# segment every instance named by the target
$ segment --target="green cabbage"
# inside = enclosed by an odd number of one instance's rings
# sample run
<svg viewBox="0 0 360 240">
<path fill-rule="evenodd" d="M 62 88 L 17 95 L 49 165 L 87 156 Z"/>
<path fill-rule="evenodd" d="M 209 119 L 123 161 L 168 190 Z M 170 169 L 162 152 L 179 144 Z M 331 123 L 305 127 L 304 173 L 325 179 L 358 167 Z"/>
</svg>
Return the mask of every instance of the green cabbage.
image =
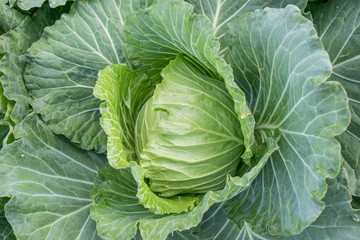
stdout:
<svg viewBox="0 0 360 240">
<path fill-rule="evenodd" d="M 2 143 L 0 155 L 0 236 L 7 240 L 69 239 L 84 240 L 117 239 L 156 240 L 254 239 L 269 240 L 318 239 L 337 240 L 343 238 L 357 240 L 360 233 L 360 211 L 356 209 L 359 195 L 359 60 L 360 0 L 343 1 L 269 0 L 84 0 L 75 1 L 50 0 L 38 9 L 45 0 L 0 0 L 0 139 Z"/>
<path fill-rule="evenodd" d="M 136 137 L 135 146 L 140 165 L 146 170 L 145 177 L 149 179 L 150 188 L 160 196 L 169 197 L 179 194 L 188 193 L 205 193 L 210 190 L 218 190 L 224 187 L 227 174 L 234 176 L 238 168 L 244 148 L 244 144 L 239 121 L 234 110 L 234 102 L 222 81 L 210 78 L 203 74 L 183 58 L 177 58 L 162 71 L 162 82 L 157 85 L 153 95 L 145 104 L 139 114 L 136 125 Z"/>
</svg>

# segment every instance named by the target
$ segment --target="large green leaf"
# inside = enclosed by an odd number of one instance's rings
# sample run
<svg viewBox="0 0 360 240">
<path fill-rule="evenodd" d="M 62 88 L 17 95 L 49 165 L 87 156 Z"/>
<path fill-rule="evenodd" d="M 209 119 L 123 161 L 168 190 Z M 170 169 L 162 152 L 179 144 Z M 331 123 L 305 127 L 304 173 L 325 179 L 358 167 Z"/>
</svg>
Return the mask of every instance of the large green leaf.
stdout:
<svg viewBox="0 0 360 240">
<path fill-rule="evenodd" d="M 16 4 L 20 9 L 25 10 L 29 10 L 29 9 L 42 6 L 46 0 L 4 0 L 2 1 L 6 3 L 8 2 L 11 7 L 15 6 Z M 65 5 L 67 1 L 72 1 L 70 0 L 49 0 L 49 3 L 50 7 L 54 8 L 63 5 Z"/>
<path fill-rule="evenodd" d="M 23 79 L 23 74 L 26 62 L 25 52 L 31 45 L 31 44 L 39 39 L 45 27 L 54 23 L 54 21 L 67 9 L 52 9 L 47 5 L 43 5 L 45 6 L 29 17 L 28 15 L 15 29 L 8 32 L 0 37 L 0 53 L 7 53 L 0 61 L 0 71 L 4 74 L 0 79 L 1 84 L 4 90 L 4 95 L 10 100 L 16 102 L 11 113 L 11 119 L 15 122 L 20 122 L 27 113 L 29 109 L 28 94 Z"/>
<path fill-rule="evenodd" d="M 222 51 L 218 54 L 221 55 L 226 51 L 226 43 L 222 41 L 222 39 L 226 33 L 228 29 L 228 24 L 239 17 L 241 15 L 247 12 L 251 12 L 257 9 L 262 9 L 268 7 L 278 8 L 287 6 L 288 4 L 292 4 L 297 5 L 300 9 L 304 9 L 306 5 L 307 0 L 266 0 L 268 1 L 260 0 L 186 0 L 194 5 L 194 12 L 198 14 L 202 14 L 207 16 L 210 20 L 213 26 L 215 35 L 217 37 L 221 40 L 221 45 Z"/>
<path fill-rule="evenodd" d="M 342 169 L 337 177 L 333 179 L 327 179 L 328 189 L 323 200 L 326 206 L 325 208 L 315 222 L 314 222 L 301 233 L 297 235 L 286 237 L 276 237 L 267 235 L 267 238 L 273 240 L 316 240 L 320 239 L 327 240 L 336 240 L 340 239 L 353 240 L 358 240 L 360 235 L 360 210 L 353 210 L 350 203 L 351 201 L 351 195 L 348 189 L 346 188 L 348 184 L 346 175 L 346 171 Z"/>
<path fill-rule="evenodd" d="M 91 209 L 91 216 L 97 223 L 98 232 L 100 236 L 106 239 L 120 239 L 120 235 L 122 239 L 130 239 L 135 236 L 137 229 L 137 222 L 140 220 L 145 220 L 149 218 L 156 218 L 155 214 L 151 213 L 140 204 L 136 196 L 137 192 L 137 186 L 130 170 L 126 169 L 117 170 L 113 168 L 106 168 L 99 171 L 99 174 L 95 182 L 95 186 L 92 192 L 92 196 L 95 200 L 95 204 Z"/>
<path fill-rule="evenodd" d="M 0 4 L 0 29 L 6 32 L 10 30 L 12 30 L 19 25 L 24 18 L 26 16 L 11 8 L 7 5 L 3 4 Z"/>
<path fill-rule="evenodd" d="M 229 51 L 226 57 L 233 67 L 237 82 L 245 92 L 256 121 L 255 133 L 258 140 L 271 135 L 279 137 L 279 150 L 272 154 L 267 164 L 248 190 L 243 192 L 225 207 L 230 218 L 241 226 L 242 221 L 248 221 L 253 227 L 254 231 L 263 234 L 267 229 L 273 234 L 289 235 L 298 233 L 315 220 L 324 208 L 324 204 L 321 200 L 326 192 L 325 177 L 335 177 L 340 168 L 341 156 L 339 143 L 333 138 L 344 131 L 350 120 L 346 94 L 342 86 L 337 82 L 325 82 L 331 73 L 331 63 L 318 38 L 311 22 L 304 18 L 296 6 L 288 6 L 284 9 L 265 9 L 246 14 L 231 25 L 232 35 L 228 40 Z"/>
<path fill-rule="evenodd" d="M 313 21 L 326 50 L 329 54 L 333 67 L 333 72 L 330 79 L 341 83 L 346 90 L 349 100 L 351 115 L 351 123 L 345 132 L 338 137 L 342 147 L 342 153 L 347 163 L 347 167 L 349 174 L 350 182 L 349 186 L 353 195 L 360 196 L 360 66 L 360 0 L 333 1 L 333 0 L 326 3 L 321 2 L 312 4 L 312 11 Z"/>
<path fill-rule="evenodd" d="M 265 240 L 316 240 L 320 239 L 325 240 L 337 240 L 342 239 L 353 240 L 357 240 L 360 235 L 360 210 L 356 210 L 352 209 L 350 204 L 351 196 L 347 188 L 346 172 L 342 170 L 336 179 L 327 179 L 328 189 L 323 201 L 325 202 L 326 206 L 324 210 L 320 215 L 317 220 L 308 227 L 300 234 L 291 236 L 274 236 L 267 234 L 261 236 L 253 232 L 249 224 L 245 223 L 243 228 L 239 229 L 236 224 L 227 219 L 225 214 L 222 209 L 222 204 L 214 205 L 204 216 L 203 220 L 193 232 L 199 239 L 206 240 L 216 240 L 227 239 L 238 240 L 242 239 Z"/>
<path fill-rule="evenodd" d="M 0 155 L 0 196 L 12 196 L 11 200 L 5 205 L 6 216 L 13 227 L 17 239 L 46 239 L 47 237 L 57 239 L 98 239 L 95 224 L 90 218 L 89 212 L 93 202 L 89 197 L 98 169 L 104 166 L 105 158 L 92 152 L 86 152 L 78 149 L 61 136 L 55 136 L 35 114 L 29 114 L 21 123 L 17 125 L 14 132 L 17 138 L 22 138 L 2 148 Z"/>
<path fill-rule="evenodd" d="M 253 134 L 254 120 L 246 103 L 244 94 L 235 83 L 231 67 L 222 59 L 217 57 L 220 45 L 214 34 L 214 30 L 211 23 L 207 17 L 198 15 L 192 15 L 193 6 L 181 0 L 173 0 L 171 1 L 161 0 L 148 9 L 139 11 L 128 18 L 124 28 L 128 44 L 126 49 L 130 59 L 137 69 L 144 70 L 153 81 L 161 79 L 160 74 L 161 70 L 168 64 L 170 59 L 174 59 L 179 54 L 183 54 L 203 71 L 203 74 L 224 81 L 229 94 L 233 97 L 235 111 L 240 121 L 244 139 L 244 144 L 246 148 L 243 158 L 251 158 L 251 150 L 250 148 L 253 143 Z"/>
<path fill-rule="evenodd" d="M 26 68 L 25 81 L 32 100 L 31 104 L 36 112 L 40 113 L 50 129 L 56 133 L 64 135 L 84 149 L 95 149 L 99 152 L 104 152 L 106 148 L 106 136 L 99 124 L 100 115 L 99 110 L 100 100 L 96 99 L 92 94 L 98 72 L 109 64 L 126 63 L 126 59 L 123 53 L 124 39 L 122 32 L 122 27 L 126 17 L 130 13 L 150 3 L 152 1 L 138 0 L 133 1 L 127 0 L 115 0 L 111 1 L 95 0 L 78 1 L 73 4 L 69 15 L 64 14 L 52 27 L 46 29 L 41 39 L 32 46 L 27 54 L 29 63 Z"/>
</svg>

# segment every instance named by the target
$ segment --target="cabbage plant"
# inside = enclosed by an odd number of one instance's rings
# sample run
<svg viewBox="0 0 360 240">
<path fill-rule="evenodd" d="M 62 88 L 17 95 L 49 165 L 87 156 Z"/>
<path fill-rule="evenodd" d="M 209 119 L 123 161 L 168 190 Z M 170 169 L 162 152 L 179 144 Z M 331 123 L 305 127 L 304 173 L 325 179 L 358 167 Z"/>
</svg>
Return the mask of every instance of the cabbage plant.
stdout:
<svg viewBox="0 0 360 240">
<path fill-rule="evenodd" d="M 359 186 L 359 54 L 359 17 L 360 1 L 323 1 L 289 0 L 280 1 L 240 0 L 82 0 L 71 2 L 60 0 L 18 1 L 4 0 L 0 9 L 0 47 L 3 53 L 0 62 L 0 103 L 1 109 L 0 136 L 3 144 L 0 153 L 0 212 L 1 236 L 5 239 L 190 239 L 358 239 L 360 235 Z"/>
</svg>

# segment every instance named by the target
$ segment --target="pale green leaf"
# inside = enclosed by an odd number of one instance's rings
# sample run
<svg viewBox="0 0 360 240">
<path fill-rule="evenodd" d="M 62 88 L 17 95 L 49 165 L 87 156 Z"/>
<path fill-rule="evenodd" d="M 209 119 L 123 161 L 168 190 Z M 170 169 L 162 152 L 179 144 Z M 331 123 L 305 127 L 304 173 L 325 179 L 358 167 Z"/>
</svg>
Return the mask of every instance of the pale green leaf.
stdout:
<svg viewBox="0 0 360 240">
<path fill-rule="evenodd" d="M 29 114 L 21 123 L 16 126 L 15 133 L 16 137 L 21 139 L 3 147 L 0 153 L 0 196 L 13 196 L 5 207 L 6 216 L 13 227 L 17 239 L 35 240 L 48 238 L 63 239 L 82 239 L 86 240 L 97 239 L 95 222 L 90 219 L 89 211 L 94 202 L 89 197 L 98 169 L 105 165 L 105 157 L 91 152 L 86 152 L 78 149 L 61 136 L 55 136 L 35 114 Z"/>
<path fill-rule="evenodd" d="M 210 190 L 219 190 L 224 187 L 227 174 L 235 177 L 239 164 L 246 164 L 241 161 L 241 156 L 244 150 L 244 143 L 239 120 L 234 108 L 234 103 L 223 82 L 206 76 L 183 57 L 179 56 L 161 71 L 162 82 L 157 85 L 154 94 L 142 109 L 137 120 L 136 131 L 136 143 L 137 153 L 141 167 L 146 170 L 145 177 L 149 179 L 149 186 L 152 191 L 163 197 L 170 197 L 181 194 L 192 194 L 205 193 Z"/>
<path fill-rule="evenodd" d="M 259 142 L 266 136 L 279 136 L 279 150 L 272 155 L 262 171 L 249 188 L 231 201 L 225 208 L 229 217 L 240 226 L 244 220 L 251 224 L 255 232 L 262 234 L 268 229 L 272 234 L 290 235 L 299 233 L 317 218 L 324 208 L 324 204 L 321 200 L 326 192 L 325 177 L 335 177 L 340 168 L 341 157 L 339 144 L 334 137 L 343 132 L 350 120 L 346 94 L 342 86 L 336 82 L 325 82 L 331 73 L 331 64 L 311 22 L 303 17 L 296 6 L 289 6 L 284 9 L 271 9 L 259 10 L 244 15 L 231 26 L 234 35 L 228 39 L 229 50 L 227 57 L 233 67 L 237 82 L 244 91 L 256 121 L 255 134 Z"/>
<path fill-rule="evenodd" d="M 40 113 L 50 129 L 56 133 L 64 135 L 74 143 L 78 143 L 80 148 L 87 149 L 94 149 L 100 152 L 104 152 L 106 148 L 106 136 L 99 124 L 100 115 L 99 110 L 100 100 L 96 99 L 92 94 L 97 77 L 98 71 L 110 64 L 126 63 L 126 58 L 123 52 L 124 40 L 122 29 L 125 19 L 128 14 L 148 5 L 152 1 L 138 0 L 133 1 L 127 0 L 113 0 L 109 1 L 97 0 L 75 1 L 69 14 L 65 14 L 53 26 L 46 29 L 41 39 L 32 46 L 28 52 L 28 63 L 25 74 L 25 80 L 31 99 L 31 103 L 36 112 Z"/>
<path fill-rule="evenodd" d="M 187 194 L 189 195 L 179 195 L 168 197 L 163 197 L 156 194 L 154 192 L 149 186 L 146 179 L 146 171 L 142 167 L 138 167 L 134 166 L 136 167 L 132 167 L 132 173 L 135 180 L 138 186 L 137 189 L 137 197 L 139 202 L 147 209 L 152 213 L 161 214 L 179 213 L 183 212 L 187 212 L 193 209 L 197 205 L 201 198 L 201 195 Z"/>
<path fill-rule="evenodd" d="M 330 79 L 341 83 L 344 87 L 348 95 L 351 114 L 351 123 L 345 132 L 338 137 L 342 147 L 342 154 L 347 163 L 347 167 L 350 179 L 349 186 L 353 195 L 360 196 L 360 66 L 360 0 L 333 1 L 333 0 L 326 3 L 314 3 L 313 8 L 311 12 L 313 17 L 315 26 L 324 45 L 325 49 L 329 54 L 333 67 L 333 71 Z"/>
<path fill-rule="evenodd" d="M 100 105 L 101 119 L 101 125 L 108 136 L 107 149 L 107 157 L 111 166 L 118 168 L 127 167 L 128 163 L 136 159 L 135 148 L 135 122 L 139 112 L 144 103 L 153 95 L 154 86 L 145 74 L 131 70 L 125 65 L 118 64 L 109 66 L 99 72 L 99 77 L 94 88 L 94 96 L 106 101 Z"/>
</svg>

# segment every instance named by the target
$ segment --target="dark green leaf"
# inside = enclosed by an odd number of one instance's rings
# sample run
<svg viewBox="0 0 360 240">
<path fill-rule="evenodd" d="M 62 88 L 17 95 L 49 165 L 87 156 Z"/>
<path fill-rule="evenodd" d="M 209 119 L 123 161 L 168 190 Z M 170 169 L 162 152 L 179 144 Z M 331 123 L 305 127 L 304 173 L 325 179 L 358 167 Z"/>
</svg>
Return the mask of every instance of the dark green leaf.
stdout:
<svg viewBox="0 0 360 240">
<path fill-rule="evenodd" d="M 320 240 L 337 240 L 341 239 L 352 240 L 357 240 L 360 235 L 360 210 L 356 210 L 352 209 L 350 204 L 351 196 L 347 188 L 346 172 L 342 170 L 336 179 L 327 179 L 328 189 L 326 194 L 323 200 L 326 206 L 324 210 L 317 219 L 317 220 L 308 227 L 300 234 L 291 236 L 273 236 L 269 234 L 260 236 L 253 232 L 249 224 L 245 223 L 241 230 L 227 218 L 221 207 L 223 204 L 214 205 L 204 216 L 203 220 L 193 232 L 199 239 L 206 240 L 220 240 L 224 239 L 239 240 Z"/>
<path fill-rule="evenodd" d="M 16 239 L 11 226 L 8 222 L 5 216 L 4 206 L 9 200 L 9 198 L 0 198 L 0 239 L 5 240 L 14 240 Z"/>
<path fill-rule="evenodd" d="M 16 101 L 11 113 L 11 119 L 16 123 L 20 122 L 27 113 L 29 109 L 28 93 L 23 80 L 23 74 L 26 62 L 25 52 L 31 45 L 31 44 L 39 39 L 45 27 L 54 23 L 55 20 L 61 15 L 62 11 L 58 9 L 50 9 L 48 5 L 44 5 L 44 7 L 38 10 L 31 16 L 27 16 L 15 29 L 8 32 L 0 37 L 0 53 L 7 53 L 0 61 L 0 71 L 4 74 L 0 79 L 1 84 L 4 90 L 4 94 L 10 101 Z"/>
<path fill-rule="evenodd" d="M 95 222 L 91 220 L 89 212 L 93 202 L 89 197 L 98 169 L 104 166 L 105 158 L 92 152 L 87 152 L 77 149 L 61 136 L 55 136 L 35 114 L 29 114 L 21 123 L 17 125 L 14 132 L 17 138 L 22 138 L 2 148 L 0 155 L 0 196 L 13 196 L 5 207 L 6 216 L 13 227 L 17 239 L 32 240 L 45 239 L 49 237 L 59 239 L 82 239 L 86 240 L 97 239 Z"/>
<path fill-rule="evenodd" d="M 342 147 L 342 154 L 347 164 L 345 165 L 348 171 L 350 181 L 349 186 L 353 195 L 360 196 L 360 66 L 360 0 L 348 0 L 340 1 L 332 0 L 325 3 L 322 1 L 314 4 L 311 11 L 314 21 L 315 26 L 324 45 L 325 49 L 329 54 L 333 67 L 333 71 L 330 79 L 341 83 L 344 87 L 348 95 L 351 114 L 351 122 L 346 131 L 338 137 Z"/>
<path fill-rule="evenodd" d="M 278 8 L 287 6 L 289 4 L 293 4 L 297 6 L 303 10 L 306 5 L 306 0 L 242 0 L 186 0 L 194 5 L 194 12 L 198 14 L 206 15 L 210 20 L 214 29 L 215 36 L 221 41 L 221 47 L 222 49 L 218 55 L 222 55 L 226 50 L 226 43 L 222 40 L 228 29 L 228 24 L 243 14 L 248 12 L 252 12 L 257 9 L 262 9 L 266 7 Z"/>
<path fill-rule="evenodd" d="M 350 120 L 346 94 L 342 86 L 336 82 L 325 82 L 331 73 L 331 63 L 318 38 L 311 22 L 303 17 L 299 9 L 294 6 L 289 6 L 284 9 L 272 9 L 258 10 L 244 15 L 231 26 L 234 35 L 228 39 L 230 48 L 227 57 L 234 69 L 236 80 L 244 91 L 256 121 L 255 132 L 258 142 L 266 136 L 279 136 L 279 150 L 272 154 L 267 164 L 248 190 L 243 192 L 226 206 L 226 211 L 231 219 L 241 226 L 243 220 L 251 224 L 255 232 L 262 234 L 268 229 L 270 233 L 286 235 L 297 234 L 315 220 L 325 207 L 321 201 L 326 191 L 325 177 L 335 177 L 340 168 L 341 157 L 339 144 L 334 137 L 343 132 Z"/>
<path fill-rule="evenodd" d="M 29 9 L 42 6 L 46 0 L 2 0 L 4 3 L 8 2 L 11 7 L 16 5 L 17 6 L 21 9 L 24 10 L 29 10 Z M 49 0 L 49 3 L 50 7 L 54 8 L 63 5 L 65 5 L 67 1 L 73 1 L 71 0 Z"/>
<path fill-rule="evenodd" d="M 5 32 L 12 30 L 18 26 L 24 18 L 26 16 L 24 15 L 4 4 L 0 4 L 0 29 L 4 31 Z"/>
</svg>

